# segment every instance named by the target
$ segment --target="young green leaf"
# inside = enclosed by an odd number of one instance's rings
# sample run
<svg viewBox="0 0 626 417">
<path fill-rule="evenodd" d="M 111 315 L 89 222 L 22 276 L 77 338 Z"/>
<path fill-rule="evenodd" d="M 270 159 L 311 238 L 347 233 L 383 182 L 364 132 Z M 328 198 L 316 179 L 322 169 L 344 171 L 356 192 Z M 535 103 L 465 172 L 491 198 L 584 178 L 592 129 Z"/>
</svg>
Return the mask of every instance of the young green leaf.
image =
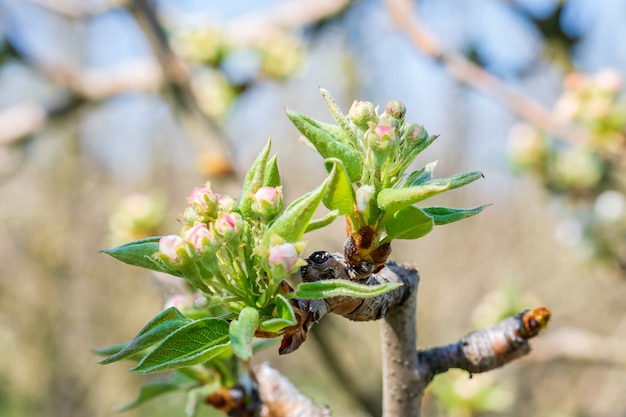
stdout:
<svg viewBox="0 0 626 417">
<path fill-rule="evenodd" d="M 304 233 L 308 233 L 315 230 L 325 227 L 331 224 L 339 215 L 338 210 L 332 210 L 319 219 L 315 219 L 310 222 L 307 227 Z"/>
<path fill-rule="evenodd" d="M 437 184 L 426 184 L 417 186 L 402 188 L 390 188 L 384 189 L 378 194 L 377 201 L 379 208 L 390 213 L 394 213 L 417 202 L 446 191 L 452 187 L 451 183 L 441 185 Z"/>
<path fill-rule="evenodd" d="M 92 352 L 97 355 L 104 356 L 110 356 L 115 354 L 119 352 L 128 346 L 129 343 L 123 343 L 119 344 L 108 346 L 102 348 L 98 348 L 92 349 Z"/>
<path fill-rule="evenodd" d="M 324 88 L 320 88 L 320 91 L 324 99 L 331 114 L 335 120 L 338 124 L 341 130 L 347 135 L 351 135 L 350 142 L 356 147 L 357 140 L 345 116 L 341 110 L 336 104 L 334 100 L 328 91 Z"/>
<path fill-rule="evenodd" d="M 296 324 L 296 317 L 292 306 L 286 298 L 282 295 L 278 294 L 276 297 L 276 311 L 277 317 L 272 318 L 261 321 L 259 328 L 262 330 L 269 332 L 277 332 L 285 328 Z"/>
<path fill-rule="evenodd" d="M 192 321 L 181 313 L 174 307 L 170 307 L 153 318 L 149 323 L 144 326 L 133 340 L 123 349 L 115 353 L 99 362 L 101 364 L 107 364 L 128 358 L 146 349 L 167 337 L 181 327 Z"/>
<path fill-rule="evenodd" d="M 455 189 L 461 187 L 477 180 L 484 177 L 482 172 L 477 171 L 473 171 L 455 175 L 450 177 L 444 178 L 432 179 L 423 183 L 424 186 L 429 185 L 434 185 L 441 186 L 449 183 L 451 184 L 450 189 Z"/>
<path fill-rule="evenodd" d="M 111 256 L 127 264 L 173 275 L 180 276 L 180 272 L 172 270 L 163 264 L 154 260 L 152 256 L 159 250 L 159 244 L 160 236 L 156 236 L 129 242 L 111 249 L 103 249 L 102 252 Z"/>
<path fill-rule="evenodd" d="M 433 218 L 417 207 L 409 206 L 398 211 L 389 219 L 385 223 L 385 229 L 390 239 L 417 239 L 431 232 L 434 226 Z"/>
<path fill-rule="evenodd" d="M 152 382 L 148 382 L 142 386 L 138 395 L 135 400 L 127 404 L 115 408 L 117 412 L 127 411 L 137 407 L 155 398 L 165 394 L 185 389 L 186 387 L 176 383 L 168 381 L 154 381 Z"/>
<path fill-rule="evenodd" d="M 276 187 L 281 185 L 281 180 L 280 173 L 278 168 L 277 159 L 276 153 L 267 163 L 264 174 L 262 186 Z"/>
<path fill-rule="evenodd" d="M 268 247 L 270 237 L 274 234 L 278 235 L 287 242 L 298 242 L 307 228 L 316 210 L 319 205 L 326 190 L 327 185 L 326 181 L 316 189 L 302 196 L 290 204 L 279 217 L 278 216 L 265 233 L 263 239 L 263 244 Z"/>
<path fill-rule="evenodd" d="M 417 171 L 412 172 L 407 178 L 405 182 L 404 187 L 409 187 L 414 186 L 421 185 L 427 181 L 431 180 L 434 169 L 436 167 L 437 161 L 432 161 L 434 162 L 429 163 L 423 168 Z"/>
<path fill-rule="evenodd" d="M 325 168 L 329 171 L 328 184 L 323 199 L 324 204 L 328 209 L 333 210 L 337 209 L 340 215 L 346 215 L 354 212 L 355 196 L 352 185 L 342 161 L 336 158 L 328 158 L 325 162 Z"/>
<path fill-rule="evenodd" d="M 469 209 L 458 209 L 443 207 L 434 207 L 422 208 L 423 211 L 434 219 L 435 225 L 443 225 L 458 221 L 475 215 L 479 213 L 489 206 L 491 205 L 489 204 L 484 205 Z"/>
<path fill-rule="evenodd" d="M 247 361 L 251 359 L 253 353 L 252 346 L 252 341 L 256 330 L 259 324 L 259 315 L 256 309 L 249 307 L 245 307 L 240 313 L 237 320 L 232 320 L 229 327 L 231 346 L 232 344 L 233 353 L 243 361 Z"/>
<path fill-rule="evenodd" d="M 397 288 L 403 284 L 399 283 L 388 283 L 370 286 L 346 280 L 336 279 L 329 279 L 320 281 L 300 283 L 296 292 L 287 295 L 288 298 L 320 299 L 340 296 L 360 298 L 370 298 L 382 295 Z"/>
<path fill-rule="evenodd" d="M 251 194 L 254 194 L 257 190 L 263 186 L 265 175 L 265 170 L 268 165 L 268 161 L 271 145 L 271 137 L 246 174 L 238 206 L 241 214 L 245 217 L 249 217 L 253 215 L 251 208 L 252 201 Z"/>
<path fill-rule="evenodd" d="M 357 182 L 361 176 L 363 163 L 359 152 L 355 149 L 339 140 L 332 134 L 323 128 L 319 122 L 293 110 L 286 110 L 287 115 L 298 130 L 307 138 L 324 159 L 331 158 L 338 158 L 343 162 L 345 167 L 352 182 Z"/>
<path fill-rule="evenodd" d="M 209 317 L 189 323 L 179 328 L 164 339 L 150 352 L 142 360 L 131 372 L 147 373 L 179 368 L 207 362 L 230 348 L 229 331 L 229 323 L 222 319 Z"/>
</svg>

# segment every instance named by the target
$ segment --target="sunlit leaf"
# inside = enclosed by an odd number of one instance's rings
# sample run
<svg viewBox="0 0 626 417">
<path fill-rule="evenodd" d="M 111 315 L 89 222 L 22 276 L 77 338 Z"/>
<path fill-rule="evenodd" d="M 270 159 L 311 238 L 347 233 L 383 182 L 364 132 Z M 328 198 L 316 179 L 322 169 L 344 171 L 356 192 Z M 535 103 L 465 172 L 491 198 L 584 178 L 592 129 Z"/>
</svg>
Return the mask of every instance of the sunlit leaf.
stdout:
<svg viewBox="0 0 626 417">
<path fill-rule="evenodd" d="M 328 184 L 323 199 L 325 206 L 331 210 L 338 210 L 340 215 L 350 214 L 354 211 L 355 197 L 353 187 L 347 172 L 341 160 L 334 158 L 328 158 L 325 162 L 326 169 L 329 171 Z"/>
<path fill-rule="evenodd" d="M 172 270 L 163 264 L 153 259 L 153 255 L 159 250 L 159 244 L 160 236 L 155 236 L 126 243 L 117 247 L 108 249 L 103 249 L 101 252 L 105 253 L 125 263 L 139 267 L 178 276 L 181 276 L 180 272 Z"/>
<path fill-rule="evenodd" d="M 385 229 L 389 237 L 393 239 L 416 239 L 424 236 L 432 231 L 434 224 L 433 218 L 420 209 L 413 206 L 409 206 L 393 214 L 393 217 L 385 222 Z"/>
<path fill-rule="evenodd" d="M 257 192 L 263 185 L 265 177 L 265 170 L 268 164 L 268 160 L 271 146 L 271 139 L 269 139 L 266 145 L 262 150 L 246 174 L 240 198 L 238 205 L 240 212 L 245 218 L 254 215 L 251 209 L 252 199 L 251 195 Z"/>
<path fill-rule="evenodd" d="M 269 332 L 277 332 L 285 328 L 296 324 L 296 317 L 292 306 L 286 298 L 280 294 L 276 296 L 276 309 L 277 317 L 264 320 L 260 323 L 260 329 Z"/>
<path fill-rule="evenodd" d="M 435 225 L 443 225 L 458 221 L 475 215 L 479 213 L 489 206 L 491 204 L 487 204 L 481 206 L 469 209 L 458 209 L 443 207 L 434 207 L 422 208 L 423 211 L 434 219 Z"/>
<path fill-rule="evenodd" d="M 310 232 L 327 226 L 333 222 L 339 215 L 338 210 L 332 210 L 319 219 L 315 219 L 310 222 L 305 231 L 305 234 Z"/>
<path fill-rule="evenodd" d="M 181 327 L 192 321 L 181 313 L 174 307 L 170 307 L 153 318 L 149 323 L 144 326 L 133 340 L 123 349 L 99 362 L 101 364 L 106 364 L 129 358 L 134 355 L 146 349 L 167 337 Z"/>
<path fill-rule="evenodd" d="M 320 299 L 340 296 L 360 298 L 369 298 L 379 296 L 395 289 L 402 285 L 401 283 L 388 283 L 370 286 L 346 280 L 336 279 L 330 279 L 320 281 L 301 283 L 296 292 L 287 295 L 288 298 Z"/>
<path fill-rule="evenodd" d="M 384 189 L 378 194 L 377 201 L 379 208 L 390 213 L 394 213 L 402 209 L 415 203 L 451 189 L 451 183 L 441 185 L 437 184 L 426 184 L 417 186 L 402 188 L 392 188 Z"/>
<path fill-rule="evenodd" d="M 274 234 L 278 235 L 287 242 L 298 242 L 306 230 L 315 212 L 321 201 L 327 186 L 327 182 L 325 182 L 316 189 L 302 196 L 290 204 L 283 212 L 272 224 L 265 233 L 263 241 L 267 247 L 270 237 Z"/>
<path fill-rule="evenodd" d="M 172 333 L 162 341 L 149 353 L 142 360 L 131 372 L 139 372 L 146 373 L 179 368 L 206 362 L 217 356 L 226 350 L 230 349 L 229 326 L 227 321 L 217 318 L 204 318 L 187 324 Z"/>
<path fill-rule="evenodd" d="M 363 163 L 359 152 L 351 146 L 344 143 L 322 127 L 319 122 L 293 110 L 286 110 L 287 115 L 298 130 L 308 139 L 318 152 L 324 159 L 331 158 L 337 158 L 342 161 L 352 182 L 357 182 L 361 176 Z"/>
<path fill-rule="evenodd" d="M 259 323 L 259 315 L 256 309 L 249 307 L 245 307 L 240 313 L 237 320 L 232 320 L 229 327 L 230 339 L 232 345 L 233 353 L 241 359 L 247 362 L 252 356 L 252 342 L 254 335 Z"/>
<path fill-rule="evenodd" d="M 264 174 L 262 186 L 276 187 L 281 185 L 281 179 L 280 174 L 277 163 L 277 155 L 274 155 L 268 162 Z"/>
</svg>

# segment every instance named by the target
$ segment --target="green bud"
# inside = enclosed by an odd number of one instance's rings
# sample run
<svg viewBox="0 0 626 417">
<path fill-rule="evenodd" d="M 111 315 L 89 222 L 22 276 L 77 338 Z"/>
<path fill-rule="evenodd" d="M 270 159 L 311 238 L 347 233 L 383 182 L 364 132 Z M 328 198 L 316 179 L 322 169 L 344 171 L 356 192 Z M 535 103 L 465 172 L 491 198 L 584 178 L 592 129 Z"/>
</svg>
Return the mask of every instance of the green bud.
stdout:
<svg viewBox="0 0 626 417">
<path fill-rule="evenodd" d="M 402 124 L 404 120 L 406 112 L 406 107 L 402 102 L 395 100 L 391 100 L 393 101 L 388 102 L 385 108 L 383 115 L 387 114 L 397 121 L 399 125 Z"/>
<path fill-rule="evenodd" d="M 376 112 L 375 106 L 371 102 L 361 101 L 354 101 L 350 109 L 348 114 L 348 118 L 357 126 L 363 130 L 367 130 L 369 122 L 377 123 L 378 118 Z"/>
</svg>

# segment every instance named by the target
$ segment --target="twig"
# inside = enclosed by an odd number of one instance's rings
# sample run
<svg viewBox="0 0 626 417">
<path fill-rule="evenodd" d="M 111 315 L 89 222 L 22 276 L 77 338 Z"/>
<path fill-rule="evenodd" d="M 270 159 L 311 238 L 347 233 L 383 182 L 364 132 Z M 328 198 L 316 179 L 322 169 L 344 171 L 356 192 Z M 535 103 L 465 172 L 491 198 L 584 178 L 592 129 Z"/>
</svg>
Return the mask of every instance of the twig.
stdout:
<svg viewBox="0 0 626 417">
<path fill-rule="evenodd" d="M 584 132 L 571 126 L 566 126 L 556 121 L 549 110 L 522 94 L 516 91 L 499 79 L 459 54 L 452 51 L 444 50 L 434 36 L 427 32 L 416 16 L 414 8 L 414 3 L 407 0 L 385 0 L 390 15 L 397 26 L 410 39 L 414 46 L 418 48 L 424 53 L 444 65 L 457 80 L 463 83 L 493 96 L 507 106 L 523 119 L 549 133 L 564 140 L 575 143 L 580 142 L 584 136 Z"/>
<path fill-rule="evenodd" d="M 454 343 L 449 345 L 418 351 L 421 375 L 430 382 L 435 375 L 445 372 L 452 368 L 463 369 L 471 374 L 485 372 L 492 370 L 527 355 L 531 349 L 527 339 L 535 337 L 541 330 L 545 328 L 550 318 L 550 311 L 544 307 L 539 307 L 533 310 L 527 310 L 506 319 L 492 326 L 470 333 Z"/>
<path fill-rule="evenodd" d="M 273 369 L 268 363 L 264 363 L 252 369 L 259 386 L 259 395 L 263 403 L 260 413 L 261 417 L 288 417 L 292 416 L 311 417 L 330 417 L 330 411 L 325 407 L 316 405 L 313 401 L 306 397 L 297 390 L 283 374 Z"/>
</svg>

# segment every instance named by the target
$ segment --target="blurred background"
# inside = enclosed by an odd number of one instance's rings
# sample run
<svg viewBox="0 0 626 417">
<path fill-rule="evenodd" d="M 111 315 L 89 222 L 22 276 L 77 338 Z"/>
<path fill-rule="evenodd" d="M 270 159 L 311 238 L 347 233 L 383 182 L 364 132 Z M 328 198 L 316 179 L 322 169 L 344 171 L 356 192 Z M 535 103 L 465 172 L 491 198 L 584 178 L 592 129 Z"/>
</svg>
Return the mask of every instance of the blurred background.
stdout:
<svg viewBox="0 0 626 417">
<path fill-rule="evenodd" d="M 180 215 L 190 190 L 210 180 L 214 191 L 237 198 L 243 175 L 270 135 L 278 158 L 287 202 L 318 185 L 325 175 L 320 157 L 303 145 L 282 111 L 285 106 L 325 121 L 332 121 L 317 88 L 327 88 L 346 112 L 354 99 L 371 101 L 382 108 L 389 99 L 403 100 L 408 109 L 407 120 L 420 123 L 440 138 L 418 158 L 417 168 L 438 159 L 437 176 L 482 169 L 486 179 L 440 197 L 432 203 L 460 208 L 494 203 L 476 218 L 440 228 L 417 242 L 394 241 L 392 258 L 417 265 L 422 279 L 418 296 L 419 346 L 424 347 L 450 343 L 469 332 L 523 309 L 546 304 L 554 314 L 548 330 L 533 342 L 533 354 L 502 369 L 472 377 L 455 370 L 436 378 L 425 397 L 425 416 L 626 417 L 626 281 L 626 106 L 622 89 L 626 67 L 626 3 L 622 0 L 484 0 L 360 1 L 252 0 L 228 2 L 201 0 L 0 0 L 0 417 L 42 416 L 85 417 L 113 416 L 118 405 L 131 401 L 147 377 L 128 373 L 128 362 L 101 367 L 91 349 L 127 341 L 160 310 L 175 281 L 113 261 L 98 250 L 146 236 L 178 233 Z M 273 346 L 255 360 L 269 360 L 318 404 L 328 404 L 337 416 L 378 416 L 381 381 L 378 323 L 353 323 L 327 316 L 300 350 L 281 358 Z M 185 396 L 174 394 L 122 415 L 184 416 Z M 339 219 L 329 230 L 309 235 L 307 251 L 342 249 L 345 227 Z M 199 415 L 219 415 L 206 408 Z"/>
</svg>

